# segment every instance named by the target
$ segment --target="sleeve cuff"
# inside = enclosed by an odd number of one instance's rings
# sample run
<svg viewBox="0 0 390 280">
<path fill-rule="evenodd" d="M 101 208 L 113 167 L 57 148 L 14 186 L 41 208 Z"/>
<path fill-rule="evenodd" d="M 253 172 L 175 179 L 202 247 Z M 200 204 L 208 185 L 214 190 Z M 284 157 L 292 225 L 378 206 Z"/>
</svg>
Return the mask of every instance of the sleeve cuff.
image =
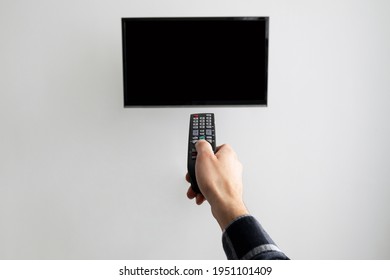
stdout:
<svg viewBox="0 0 390 280">
<path fill-rule="evenodd" d="M 257 220 L 253 216 L 248 215 L 244 216 L 240 216 L 229 224 L 223 232 L 222 241 L 224 250 L 228 259 L 240 259 L 244 260 L 253 259 L 288 259 L 266 232 Z"/>
</svg>

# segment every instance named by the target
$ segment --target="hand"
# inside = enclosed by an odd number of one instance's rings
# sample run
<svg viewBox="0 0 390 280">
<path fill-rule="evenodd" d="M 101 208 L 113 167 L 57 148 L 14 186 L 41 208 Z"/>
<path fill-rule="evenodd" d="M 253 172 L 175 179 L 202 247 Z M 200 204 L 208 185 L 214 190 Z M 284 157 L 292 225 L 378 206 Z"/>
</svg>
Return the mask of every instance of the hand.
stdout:
<svg viewBox="0 0 390 280">
<path fill-rule="evenodd" d="M 229 144 L 225 144 L 219 147 L 214 155 L 211 145 L 206 140 L 200 140 L 196 143 L 197 157 L 195 167 L 195 172 L 199 188 L 202 194 L 196 194 L 190 186 L 186 196 L 191 199 L 196 198 L 196 202 L 199 206 L 206 200 L 210 203 L 211 209 L 213 215 L 218 222 L 222 230 L 233 220 L 240 216 L 248 214 L 242 198 L 243 183 L 242 185 L 242 165 L 238 159 L 236 154 Z M 190 182 L 188 173 L 185 179 Z"/>
</svg>

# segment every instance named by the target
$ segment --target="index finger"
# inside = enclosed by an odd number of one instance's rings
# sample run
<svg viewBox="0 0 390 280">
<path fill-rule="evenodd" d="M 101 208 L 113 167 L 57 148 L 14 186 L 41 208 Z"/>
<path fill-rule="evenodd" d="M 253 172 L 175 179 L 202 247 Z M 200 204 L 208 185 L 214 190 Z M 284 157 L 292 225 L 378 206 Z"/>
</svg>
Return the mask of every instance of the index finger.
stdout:
<svg viewBox="0 0 390 280">
<path fill-rule="evenodd" d="M 215 155 L 219 158 L 227 156 L 233 157 L 237 159 L 237 155 L 233 149 L 229 144 L 224 144 L 220 146 L 219 146 Z"/>
</svg>

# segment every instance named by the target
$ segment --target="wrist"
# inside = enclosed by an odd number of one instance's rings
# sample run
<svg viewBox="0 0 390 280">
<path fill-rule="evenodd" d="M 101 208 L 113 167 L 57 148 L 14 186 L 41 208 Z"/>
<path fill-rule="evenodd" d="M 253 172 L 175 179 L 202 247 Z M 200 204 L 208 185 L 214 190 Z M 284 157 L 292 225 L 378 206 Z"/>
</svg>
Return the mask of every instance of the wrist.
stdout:
<svg viewBox="0 0 390 280">
<path fill-rule="evenodd" d="M 233 221 L 239 217 L 242 216 L 250 214 L 243 202 L 240 203 L 236 203 L 218 207 L 215 209 L 212 208 L 212 211 L 213 215 L 217 221 L 222 231 Z"/>
</svg>

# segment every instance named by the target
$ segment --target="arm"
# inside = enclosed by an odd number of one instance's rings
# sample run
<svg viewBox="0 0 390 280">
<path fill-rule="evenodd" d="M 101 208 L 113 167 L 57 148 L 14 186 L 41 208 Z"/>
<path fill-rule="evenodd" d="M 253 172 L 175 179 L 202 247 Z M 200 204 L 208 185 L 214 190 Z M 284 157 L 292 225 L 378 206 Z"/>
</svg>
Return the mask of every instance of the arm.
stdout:
<svg viewBox="0 0 390 280">
<path fill-rule="evenodd" d="M 288 259 L 279 249 L 254 217 L 250 215 L 243 201 L 242 196 L 243 185 L 242 182 L 242 165 L 233 149 L 227 144 L 218 147 L 217 151 L 214 155 L 210 144 L 203 140 L 196 142 L 197 156 L 195 171 L 198 184 L 202 194 L 196 194 L 190 186 L 187 193 L 188 198 L 195 199 L 198 205 L 202 204 L 206 199 L 209 202 L 213 216 L 217 221 L 223 232 L 222 240 L 224 249 L 228 259 Z M 189 181 L 188 173 L 186 179 Z"/>
</svg>

